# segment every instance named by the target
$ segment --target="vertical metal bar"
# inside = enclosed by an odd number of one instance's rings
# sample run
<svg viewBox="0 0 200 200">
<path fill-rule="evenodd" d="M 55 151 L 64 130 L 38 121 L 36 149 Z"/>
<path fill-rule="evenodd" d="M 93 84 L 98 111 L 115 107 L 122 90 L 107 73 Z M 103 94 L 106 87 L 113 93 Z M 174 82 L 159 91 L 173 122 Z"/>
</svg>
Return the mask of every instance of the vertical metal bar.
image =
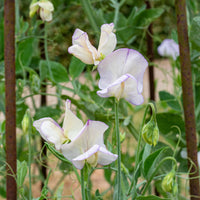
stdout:
<svg viewBox="0 0 200 200">
<path fill-rule="evenodd" d="M 7 200 L 17 200 L 17 189 L 16 182 L 14 177 L 16 174 L 16 106 L 15 101 L 16 103 L 15 82 L 15 0 L 4 0 L 4 50 L 5 72 L 5 79 L 6 109 L 6 154 L 7 170 L 7 174 L 6 178 L 7 178 L 6 184 L 7 190 Z"/>
<path fill-rule="evenodd" d="M 152 62 L 154 58 L 153 40 L 152 36 L 153 34 L 153 27 L 152 22 L 148 28 L 147 35 L 146 33 L 147 45 L 147 56 L 150 62 Z M 150 100 L 156 101 L 155 100 L 155 94 L 154 77 L 154 66 L 150 66 L 149 69 L 149 81 L 150 89 L 149 87 L 150 91 L 149 91 L 150 93 Z M 146 1 L 147 9 L 150 9 L 151 7 L 150 2 L 148 1 Z"/>
<path fill-rule="evenodd" d="M 177 19 L 177 23 L 178 35 L 180 54 L 181 70 L 182 86 L 183 98 L 183 102 L 185 122 L 186 135 L 187 149 L 188 156 L 193 162 L 196 166 L 195 167 L 193 166 L 190 175 L 189 173 L 190 179 L 190 195 L 191 195 L 190 199 L 193 200 L 200 200 L 199 174 L 198 164 L 197 159 L 197 150 L 196 127 L 195 123 L 194 104 L 193 93 L 192 80 L 191 67 L 190 54 L 188 36 L 187 22 L 186 13 L 186 5 L 185 0 L 176 0 L 175 3 Z M 189 168 L 191 165 L 190 161 L 189 160 L 188 164 Z"/>
</svg>

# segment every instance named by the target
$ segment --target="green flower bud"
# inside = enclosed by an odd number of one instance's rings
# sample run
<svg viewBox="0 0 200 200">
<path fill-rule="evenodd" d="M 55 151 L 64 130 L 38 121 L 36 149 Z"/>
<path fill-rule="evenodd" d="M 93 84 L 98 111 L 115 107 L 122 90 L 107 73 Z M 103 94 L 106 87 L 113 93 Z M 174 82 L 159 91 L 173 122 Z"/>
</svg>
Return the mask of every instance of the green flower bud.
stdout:
<svg viewBox="0 0 200 200">
<path fill-rule="evenodd" d="M 126 134 L 125 132 L 123 133 L 120 132 L 120 143 L 121 143 L 125 140 Z"/>
<path fill-rule="evenodd" d="M 32 0 L 31 5 L 30 3 L 30 8 L 29 15 L 31 19 L 35 14 L 39 8 L 39 7 L 40 6 L 35 4 L 39 1 L 35 0 Z"/>
<path fill-rule="evenodd" d="M 173 187 L 175 184 L 175 170 L 173 170 L 167 174 L 164 178 L 162 182 L 162 189 L 166 192 L 172 193 L 173 191 Z"/>
<path fill-rule="evenodd" d="M 157 123 L 153 117 L 151 117 L 151 119 L 147 124 L 143 126 L 142 130 L 142 134 L 143 138 L 145 141 L 147 143 L 154 146 L 157 144 L 159 137 L 159 130 L 157 124 Z"/>
<path fill-rule="evenodd" d="M 23 133 L 26 134 L 28 131 L 30 123 L 29 119 L 30 113 L 30 112 L 31 111 L 27 110 L 24 116 L 21 124 L 22 126 Z"/>
<path fill-rule="evenodd" d="M 40 89 L 40 79 L 38 75 L 36 74 L 31 74 L 30 79 L 31 85 L 31 89 L 32 87 L 33 92 L 37 93 Z"/>
</svg>

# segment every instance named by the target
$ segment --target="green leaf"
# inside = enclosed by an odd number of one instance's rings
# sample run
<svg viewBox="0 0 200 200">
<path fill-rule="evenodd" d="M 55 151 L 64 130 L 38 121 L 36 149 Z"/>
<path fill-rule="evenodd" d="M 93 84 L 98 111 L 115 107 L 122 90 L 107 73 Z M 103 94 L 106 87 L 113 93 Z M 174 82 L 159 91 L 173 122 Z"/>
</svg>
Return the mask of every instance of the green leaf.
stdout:
<svg viewBox="0 0 200 200">
<path fill-rule="evenodd" d="M 171 94 L 166 91 L 160 91 L 159 93 L 159 97 L 161 101 L 165 101 L 167 104 L 169 106 L 173 109 L 177 111 L 181 111 L 181 107 L 175 96 Z"/>
<path fill-rule="evenodd" d="M 19 162 L 21 161 L 17 160 L 17 185 L 18 187 L 22 187 L 26 176 L 28 167 L 26 161 Z"/>
<path fill-rule="evenodd" d="M 69 68 L 69 73 L 72 78 L 73 79 L 74 79 L 80 75 L 83 71 L 85 67 L 85 63 L 82 62 L 77 58 L 73 56 L 70 63 Z"/>
<path fill-rule="evenodd" d="M 182 133 L 182 137 L 185 131 L 184 122 L 182 116 L 178 114 L 172 113 L 157 113 L 156 117 L 159 130 L 162 134 L 167 134 L 172 131 L 176 131 L 177 134 L 177 129 L 174 128 L 174 126 L 175 126 L 179 127 Z"/>
<path fill-rule="evenodd" d="M 197 50 L 200 51 L 200 16 L 196 16 L 198 17 L 194 17 L 191 24 L 190 36 L 190 40 L 192 44 L 192 48 Z"/>
<path fill-rule="evenodd" d="M 16 55 L 17 53 L 16 60 L 16 71 L 17 73 L 21 73 L 22 69 L 22 68 L 26 66 L 26 67 L 29 66 L 30 63 L 32 58 L 33 52 L 34 39 L 35 40 L 34 38 L 28 38 L 26 39 L 25 39 L 21 41 L 17 44 L 17 51 Z"/>
<path fill-rule="evenodd" d="M 150 9 L 146 9 L 141 11 L 143 12 L 139 12 L 134 18 L 131 23 L 132 26 L 135 27 L 140 28 L 148 26 L 152 22 L 157 18 L 161 16 L 164 11 L 162 8 L 154 8 Z"/>
<path fill-rule="evenodd" d="M 51 79 L 49 72 L 49 67 L 50 67 L 51 72 L 53 80 L 56 82 L 65 82 L 69 81 L 69 79 L 67 71 L 65 67 L 61 64 L 57 62 L 51 61 L 49 61 L 49 65 L 51 66 L 48 67 L 48 62 L 45 60 L 41 60 L 39 64 L 40 73 L 40 77 L 42 81 L 43 80 L 48 77 Z"/>
<path fill-rule="evenodd" d="M 160 156 L 160 155 L 163 151 L 167 149 L 168 148 L 164 147 L 162 148 L 161 148 L 154 152 L 149 155 L 144 162 L 143 169 L 143 173 L 144 177 L 148 180 L 154 172 L 155 170 L 156 165 L 158 164 L 158 160 Z"/>
<path fill-rule="evenodd" d="M 157 196 L 151 195 L 147 196 L 140 196 L 135 199 L 140 200 L 171 200 L 168 198 L 162 198 Z"/>
</svg>

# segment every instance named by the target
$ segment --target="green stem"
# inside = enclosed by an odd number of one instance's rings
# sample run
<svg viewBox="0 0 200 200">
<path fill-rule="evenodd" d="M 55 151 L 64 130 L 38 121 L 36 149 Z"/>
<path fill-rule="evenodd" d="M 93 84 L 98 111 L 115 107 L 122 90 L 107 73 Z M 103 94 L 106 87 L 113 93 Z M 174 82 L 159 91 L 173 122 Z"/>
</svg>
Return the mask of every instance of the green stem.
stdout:
<svg viewBox="0 0 200 200">
<path fill-rule="evenodd" d="M 151 183 L 151 182 L 153 179 L 155 175 L 158 171 L 160 167 L 164 162 L 168 160 L 172 160 L 176 165 L 175 166 L 175 171 L 177 167 L 177 160 L 176 162 L 175 158 L 171 157 L 166 157 L 162 160 L 161 161 L 156 168 L 147 182 L 147 184 L 146 184 L 144 189 L 142 193 L 142 195 L 144 195 L 148 189 L 148 188 Z"/>
<path fill-rule="evenodd" d="M 47 23 L 45 23 L 44 30 L 44 43 L 45 53 L 45 57 L 47 62 L 49 73 L 49 74 L 51 81 L 53 81 L 54 83 L 54 81 L 51 69 L 50 64 L 49 58 L 48 55 L 48 51 L 47 36 Z"/>
<path fill-rule="evenodd" d="M 32 190 L 31 175 L 31 159 L 32 161 L 31 154 L 32 149 L 31 145 L 31 141 L 32 127 L 32 121 L 29 110 L 28 113 L 29 121 L 28 136 L 28 143 L 29 147 L 28 148 L 29 150 L 28 159 L 29 175 L 29 199 L 32 199 Z"/>
<path fill-rule="evenodd" d="M 85 10 L 85 14 L 87 15 L 88 19 L 89 20 L 91 25 L 96 33 L 100 32 L 99 31 L 98 27 L 96 23 L 95 18 L 94 9 L 92 7 L 90 0 L 80 0 L 80 4 L 81 3 L 84 10 Z"/>
<path fill-rule="evenodd" d="M 154 105 L 151 103 L 149 103 L 146 108 L 145 111 L 143 118 L 142 124 L 140 130 L 139 134 L 138 143 L 136 151 L 135 163 L 134 172 L 133 178 L 131 184 L 129 188 L 128 193 L 127 195 L 129 196 L 133 187 L 134 187 L 134 196 L 136 192 L 136 183 L 135 176 L 137 171 L 137 167 L 139 163 L 139 159 L 140 149 L 142 137 L 142 127 L 144 126 L 147 113 L 149 106 L 150 106 L 152 110 L 155 110 Z M 154 111 L 153 113 L 155 113 Z"/>
<path fill-rule="evenodd" d="M 82 196 L 82 200 L 86 200 L 85 186 L 84 174 L 85 170 L 85 165 L 82 170 L 81 168 L 81 190 Z"/>
<path fill-rule="evenodd" d="M 118 111 L 119 103 L 117 99 L 115 99 L 115 127 L 116 131 L 117 147 L 117 152 L 118 156 L 117 165 L 118 169 L 117 174 L 117 181 L 118 195 L 117 199 L 120 200 L 121 194 L 121 148 L 120 139 L 119 124 Z"/>
</svg>

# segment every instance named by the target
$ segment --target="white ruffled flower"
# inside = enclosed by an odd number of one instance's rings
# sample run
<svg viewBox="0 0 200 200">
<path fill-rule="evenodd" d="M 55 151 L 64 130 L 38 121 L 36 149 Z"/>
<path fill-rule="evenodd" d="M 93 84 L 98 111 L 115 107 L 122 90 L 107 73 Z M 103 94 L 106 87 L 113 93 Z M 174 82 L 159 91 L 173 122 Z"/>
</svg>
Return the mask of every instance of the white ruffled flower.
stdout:
<svg viewBox="0 0 200 200">
<path fill-rule="evenodd" d="M 65 157 L 73 163 L 76 168 L 82 169 L 86 161 L 92 166 L 96 166 L 98 164 L 107 165 L 116 160 L 118 156 L 115 154 L 113 154 L 107 150 L 104 144 L 103 136 L 105 131 L 108 127 L 105 123 L 97 121 L 88 120 L 85 126 L 83 125 L 82 121 L 75 116 L 70 109 L 71 102 L 68 99 L 66 102 L 66 109 L 65 116 L 62 129 L 52 118 L 43 118 L 34 122 L 33 124 L 39 132 L 43 138 L 46 141 L 54 144 L 56 149 L 61 151 Z"/>
<path fill-rule="evenodd" d="M 109 54 L 115 49 L 117 41 L 116 36 L 113 31 L 114 31 L 114 25 L 115 24 L 111 23 L 109 24 L 103 24 L 101 27 L 101 32 L 98 50 L 90 43 L 87 33 L 79 29 L 76 29 L 72 37 L 72 44 L 73 45 L 68 48 L 68 52 L 78 58 L 83 62 L 87 64 L 91 64 L 98 65 L 98 64 L 103 58 Z"/>
</svg>

